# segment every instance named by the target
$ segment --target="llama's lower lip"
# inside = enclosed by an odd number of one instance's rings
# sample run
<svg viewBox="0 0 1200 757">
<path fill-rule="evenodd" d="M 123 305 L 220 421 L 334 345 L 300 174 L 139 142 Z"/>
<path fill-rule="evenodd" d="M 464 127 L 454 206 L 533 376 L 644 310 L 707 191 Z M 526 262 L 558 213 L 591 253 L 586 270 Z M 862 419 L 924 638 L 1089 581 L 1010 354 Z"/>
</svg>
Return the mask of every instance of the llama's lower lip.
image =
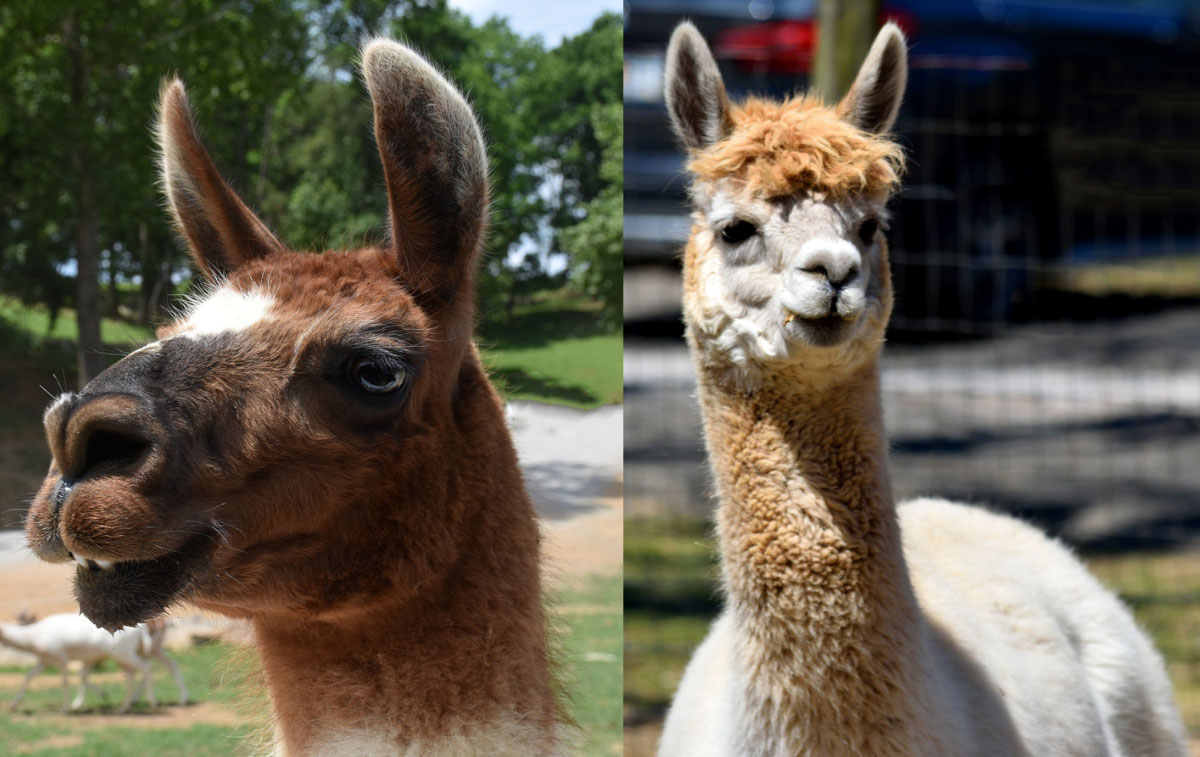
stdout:
<svg viewBox="0 0 1200 757">
<path fill-rule="evenodd" d="M 81 612 L 99 627 L 112 631 L 148 620 L 161 614 L 190 587 L 197 569 L 206 557 L 211 539 L 200 533 L 179 549 L 161 557 L 149 560 L 114 562 L 106 570 L 83 563 L 75 570 L 75 593 Z"/>
<path fill-rule="evenodd" d="M 851 326 L 855 323 L 856 318 L 834 314 L 812 318 L 793 313 L 784 319 L 784 329 L 793 338 L 820 347 L 833 346 L 847 339 L 852 332 Z"/>
<path fill-rule="evenodd" d="M 81 568 L 88 570 L 111 570 L 117 563 L 110 561 L 86 558 L 68 551 L 68 556 L 76 561 Z"/>
</svg>

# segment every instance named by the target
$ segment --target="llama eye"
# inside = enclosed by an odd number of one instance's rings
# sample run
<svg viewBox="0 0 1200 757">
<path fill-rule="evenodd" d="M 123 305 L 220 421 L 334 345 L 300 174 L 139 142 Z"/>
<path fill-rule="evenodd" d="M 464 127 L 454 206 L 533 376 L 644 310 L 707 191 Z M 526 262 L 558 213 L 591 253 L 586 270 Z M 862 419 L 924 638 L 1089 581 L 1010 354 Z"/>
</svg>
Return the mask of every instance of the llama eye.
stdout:
<svg viewBox="0 0 1200 757">
<path fill-rule="evenodd" d="M 392 393 L 404 385 L 407 375 L 402 367 L 382 362 L 372 357 L 359 356 L 350 360 L 346 369 L 348 378 L 362 390 L 371 394 L 380 395 Z"/>
<path fill-rule="evenodd" d="M 863 245 L 870 246 L 873 242 L 876 234 L 880 227 L 878 220 L 874 219 L 866 219 L 858 228 L 857 234 Z"/>
<path fill-rule="evenodd" d="M 739 220 L 721 229 L 721 237 L 724 242 L 731 244 L 739 244 L 758 232 L 755 225 L 747 221 Z"/>
</svg>

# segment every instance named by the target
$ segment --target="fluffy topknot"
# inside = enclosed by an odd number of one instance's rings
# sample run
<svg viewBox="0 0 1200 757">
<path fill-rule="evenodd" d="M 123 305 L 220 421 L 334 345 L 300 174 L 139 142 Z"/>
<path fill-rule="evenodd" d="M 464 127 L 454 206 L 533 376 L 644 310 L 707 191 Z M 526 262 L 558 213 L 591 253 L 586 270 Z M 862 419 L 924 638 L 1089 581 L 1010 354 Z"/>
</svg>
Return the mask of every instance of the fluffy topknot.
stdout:
<svg viewBox="0 0 1200 757">
<path fill-rule="evenodd" d="M 826 106 L 817 97 L 802 95 L 780 103 L 753 98 L 740 105 L 731 106 L 730 115 L 734 126 L 729 136 L 705 149 L 694 152 L 688 168 L 699 180 L 714 181 L 724 178 L 737 178 L 753 192 L 764 197 L 784 196 L 805 192 L 818 192 L 835 198 L 854 193 L 872 194 L 891 191 L 897 185 L 904 166 L 904 154 L 899 145 L 883 136 L 866 133 L 845 121 L 837 111 Z"/>
</svg>

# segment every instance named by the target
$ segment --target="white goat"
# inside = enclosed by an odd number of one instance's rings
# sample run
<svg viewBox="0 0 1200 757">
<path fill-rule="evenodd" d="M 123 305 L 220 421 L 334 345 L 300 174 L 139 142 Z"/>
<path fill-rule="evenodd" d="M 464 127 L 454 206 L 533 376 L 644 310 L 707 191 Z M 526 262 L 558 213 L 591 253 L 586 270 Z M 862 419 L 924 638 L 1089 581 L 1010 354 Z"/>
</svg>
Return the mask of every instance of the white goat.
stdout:
<svg viewBox="0 0 1200 757">
<path fill-rule="evenodd" d="M 144 624 L 112 633 L 98 628 L 83 616 L 76 614 L 56 614 L 27 625 L 0 623 L 0 643 L 36 655 L 38 662 L 27 674 L 11 706 L 14 711 L 18 708 L 33 677 L 49 666 L 56 666 L 61 670 L 63 683 L 63 711 L 80 709 L 88 687 L 87 674 L 93 665 L 104 659 L 111 659 L 126 672 L 126 697 L 118 709 L 119 713 L 127 713 L 134 699 L 137 673 L 142 672 L 145 695 L 152 707 L 157 705 L 153 690 L 150 672 L 150 658 L 160 659 L 172 672 L 180 691 L 180 704 L 186 704 L 187 692 L 179 668 L 163 651 L 162 643 L 165 626 L 160 620 L 152 626 Z M 69 678 L 68 663 L 72 660 L 82 661 L 81 679 L 76 697 L 69 701 Z"/>
</svg>

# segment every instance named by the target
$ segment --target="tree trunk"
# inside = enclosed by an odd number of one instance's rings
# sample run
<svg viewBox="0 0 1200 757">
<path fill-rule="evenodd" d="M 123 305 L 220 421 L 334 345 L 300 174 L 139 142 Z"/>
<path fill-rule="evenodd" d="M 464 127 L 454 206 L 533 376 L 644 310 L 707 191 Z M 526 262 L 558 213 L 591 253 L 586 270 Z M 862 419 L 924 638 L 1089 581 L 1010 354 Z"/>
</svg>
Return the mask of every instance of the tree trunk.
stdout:
<svg viewBox="0 0 1200 757">
<path fill-rule="evenodd" d="M 108 258 L 108 277 L 109 291 L 107 312 L 112 317 L 120 317 L 120 295 L 118 283 L 118 277 L 117 254 L 115 250 L 110 248 Z"/>
<path fill-rule="evenodd" d="M 158 322 L 162 308 L 162 299 L 165 289 L 170 285 L 171 267 L 169 261 L 163 261 L 160 265 L 154 285 L 149 297 L 148 305 L 147 322 L 152 323 Z"/>
<path fill-rule="evenodd" d="M 880 7 L 879 0 L 819 0 L 816 56 L 814 60 L 812 86 L 829 103 L 835 102 L 844 95 L 852 83 L 859 66 L 869 49 L 877 29 Z"/>
<path fill-rule="evenodd" d="M 138 240 L 137 255 L 141 276 L 141 284 L 138 297 L 138 303 L 136 316 L 139 323 L 148 323 L 150 310 L 149 305 L 151 293 L 155 284 L 155 279 L 149 255 L 148 232 L 147 224 L 143 221 L 138 224 Z"/>
<path fill-rule="evenodd" d="M 63 37 L 70 61 L 70 97 L 75 123 L 85 125 L 80 130 L 71 154 L 76 170 L 76 247 L 77 263 L 76 286 L 76 309 L 79 335 L 77 361 L 80 388 L 103 369 L 102 343 L 100 336 L 98 213 L 95 184 L 91 172 L 91 157 L 86 138 L 93 120 L 87 110 L 85 99 L 88 74 L 85 52 L 79 42 L 78 24 L 73 12 L 63 24 Z"/>
<path fill-rule="evenodd" d="M 256 199 L 255 206 L 261 213 L 263 209 L 268 179 L 268 168 L 270 152 L 270 145 L 273 121 L 273 107 L 267 107 L 264 119 L 263 133 L 260 151 L 260 156 L 255 194 Z"/>
</svg>

